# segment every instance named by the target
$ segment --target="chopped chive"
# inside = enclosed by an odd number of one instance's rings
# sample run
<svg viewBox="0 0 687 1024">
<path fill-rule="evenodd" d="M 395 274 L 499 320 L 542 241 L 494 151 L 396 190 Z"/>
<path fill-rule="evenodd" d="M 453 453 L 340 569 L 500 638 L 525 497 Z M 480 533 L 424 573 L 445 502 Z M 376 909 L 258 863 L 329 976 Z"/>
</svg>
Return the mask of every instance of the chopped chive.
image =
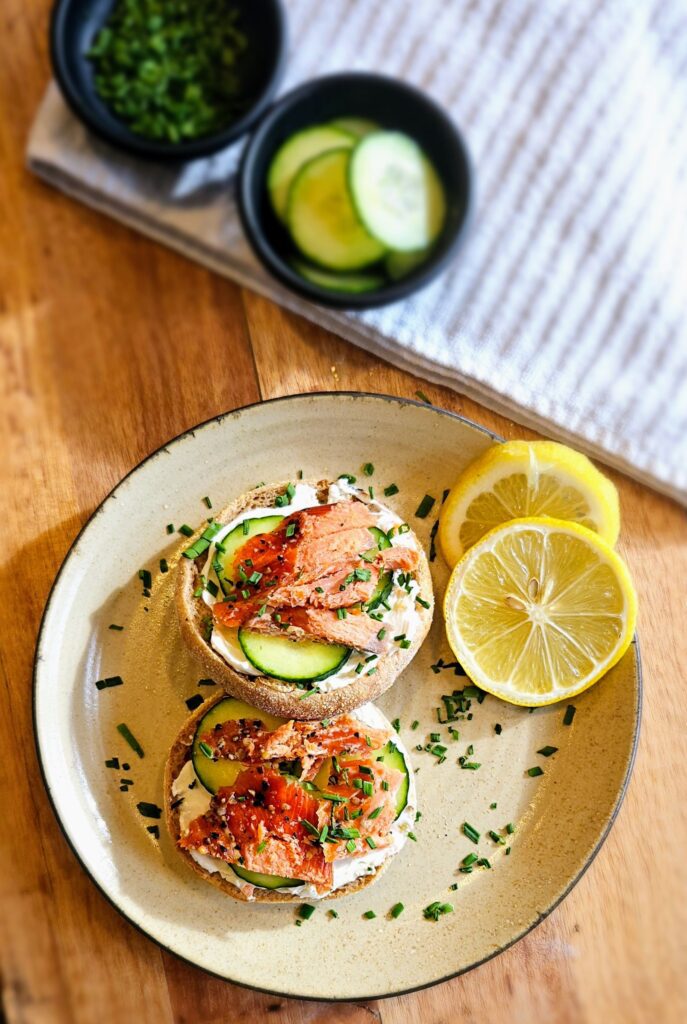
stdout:
<svg viewBox="0 0 687 1024">
<path fill-rule="evenodd" d="M 404 639 L 399 642 L 399 647 L 402 649 L 409 649 L 411 646 L 411 641 L 407 639 Z"/>
<path fill-rule="evenodd" d="M 477 865 L 484 867 L 491 870 L 491 865 L 489 860 L 485 857 L 483 857 L 478 860 Z"/>
<path fill-rule="evenodd" d="M 337 618 L 340 619 L 344 619 L 347 617 L 347 613 L 345 608 L 338 608 L 337 611 Z"/>
<path fill-rule="evenodd" d="M 477 844 L 480 838 L 480 833 L 471 825 L 467 822 L 463 822 L 462 828 L 464 835 L 474 843 Z"/>
<path fill-rule="evenodd" d="M 312 835 L 319 840 L 320 834 L 319 830 L 306 819 L 301 819 L 300 824 L 305 828 L 308 833 Z"/>
<path fill-rule="evenodd" d="M 368 486 L 368 492 L 370 499 L 374 500 L 375 496 L 374 489 L 372 485 Z"/>
<path fill-rule="evenodd" d="M 314 913 L 316 908 L 311 905 L 306 904 L 301 906 L 298 912 L 301 919 L 306 920 L 310 919 Z"/>
<path fill-rule="evenodd" d="M 461 866 L 468 867 L 474 864 L 478 859 L 478 855 L 471 851 L 461 862 Z"/>
<path fill-rule="evenodd" d="M 295 487 L 292 482 L 288 482 L 286 489 L 286 495 L 291 502 L 294 497 L 296 492 Z"/>
<path fill-rule="evenodd" d="M 510 822 L 505 826 L 505 827 L 508 834 L 512 834 L 514 833 L 516 829 L 514 823 Z"/>
<path fill-rule="evenodd" d="M 407 834 L 408 838 L 415 842 L 417 842 L 417 838 L 413 831 L 409 831 Z"/>
<path fill-rule="evenodd" d="M 505 850 L 505 855 L 508 856 L 509 856 L 511 852 L 511 848 L 509 845 Z"/>
<path fill-rule="evenodd" d="M 412 730 L 416 730 L 419 725 L 419 721 L 418 720 L 414 720 L 411 724 L 411 728 Z"/>
<path fill-rule="evenodd" d="M 258 845 L 256 849 L 256 851 L 258 854 L 262 852 L 266 848 L 267 844 L 267 840 L 262 840 Z"/>
<path fill-rule="evenodd" d="M 192 537 L 194 530 L 187 524 L 183 524 L 178 528 L 178 532 L 187 537 Z"/>
<path fill-rule="evenodd" d="M 174 533 L 174 526 L 171 522 L 166 525 L 166 534 L 170 534 Z"/>
<path fill-rule="evenodd" d="M 118 770 L 120 766 L 119 761 L 117 757 L 112 758 L 104 762 L 106 767 L 109 768 Z"/>
<path fill-rule="evenodd" d="M 535 766 L 528 769 L 527 770 L 526 774 L 531 777 L 536 777 L 540 776 L 544 774 L 544 772 L 542 768 L 538 766 Z"/>
<path fill-rule="evenodd" d="M 145 590 L 150 590 L 152 583 L 152 575 L 150 571 L 146 569 L 140 569 L 138 572 L 138 577 L 142 582 Z"/>
<path fill-rule="evenodd" d="M 339 916 L 337 911 L 333 909 L 329 909 L 327 913 L 332 919 L 337 919 Z"/>
<path fill-rule="evenodd" d="M 156 804 L 142 801 L 136 805 L 139 812 L 142 816 L 150 818 L 159 819 L 162 813 L 162 809 L 158 806 Z"/>
<path fill-rule="evenodd" d="M 124 627 L 120 625 L 115 624 L 111 624 L 107 627 L 111 630 L 116 631 L 123 631 Z"/>
<path fill-rule="evenodd" d="M 392 907 L 390 911 L 392 918 L 396 919 L 402 914 L 405 908 L 403 903 L 399 902 Z"/>
<path fill-rule="evenodd" d="M 295 521 L 294 523 L 289 523 L 286 528 L 285 532 L 285 536 L 288 538 L 293 537 L 296 531 L 296 525 Z"/>
<path fill-rule="evenodd" d="M 491 839 L 496 843 L 500 845 L 505 845 L 505 839 L 494 830 L 489 830 L 488 834 Z"/>
<path fill-rule="evenodd" d="M 363 473 L 367 476 L 370 476 L 374 474 L 374 465 L 369 462 L 363 465 L 362 468 Z"/>
<path fill-rule="evenodd" d="M 166 573 L 170 570 L 166 559 L 161 558 L 159 562 L 160 573 Z"/>
<path fill-rule="evenodd" d="M 303 700 L 311 696 L 320 692 L 318 688 L 313 688 L 308 690 L 302 695 L 297 699 Z"/>
<path fill-rule="evenodd" d="M 421 597 L 422 596 L 417 595 L 415 599 L 420 605 L 426 609 L 430 609 L 430 603 Z"/>
<path fill-rule="evenodd" d="M 441 903 L 437 901 L 437 902 L 431 904 L 423 910 L 423 915 L 425 919 L 438 921 L 439 917 L 454 911 L 453 905 L 449 903 Z"/>
<path fill-rule="evenodd" d="M 398 535 L 402 535 L 410 531 L 410 527 L 408 523 L 401 523 L 398 528 Z"/>
<path fill-rule="evenodd" d="M 203 678 L 198 681 L 198 686 L 212 686 L 216 685 L 214 680 L 207 678 Z"/>
<path fill-rule="evenodd" d="M 383 780 L 381 784 L 381 786 L 382 790 L 387 791 L 389 790 L 389 782 L 385 780 Z"/>
<path fill-rule="evenodd" d="M 365 841 L 370 849 L 376 849 L 376 843 L 372 837 L 370 836 L 366 836 Z"/>
<path fill-rule="evenodd" d="M 573 705 L 567 705 L 563 720 L 563 725 L 567 726 L 571 725 L 576 712 L 576 707 Z"/>
<path fill-rule="evenodd" d="M 393 483 L 384 488 L 384 495 L 388 497 L 397 494 L 399 490 L 398 486 L 394 483 Z"/>
<path fill-rule="evenodd" d="M 204 742 L 200 742 L 199 747 L 200 751 L 209 759 L 212 760 L 214 756 L 212 750 L 208 744 Z"/>
<path fill-rule="evenodd" d="M 195 694 L 184 701 L 189 711 L 193 711 L 203 703 L 203 697 L 199 694 Z"/>
<path fill-rule="evenodd" d="M 114 676 L 95 681 L 95 685 L 98 690 L 123 685 L 123 679 L 119 676 Z"/>
<path fill-rule="evenodd" d="M 253 585 L 257 585 L 263 577 L 262 573 L 255 570 L 251 574 L 248 578 L 248 582 Z"/>
<path fill-rule="evenodd" d="M 154 838 L 159 839 L 160 834 L 158 825 L 146 826 L 147 832 L 151 834 Z"/>
<path fill-rule="evenodd" d="M 367 920 L 375 919 L 377 915 L 376 914 L 373 910 L 369 910 L 365 912 L 362 915 L 364 919 L 369 919 Z"/>
<path fill-rule="evenodd" d="M 372 820 L 378 817 L 382 810 L 382 805 L 374 809 L 368 816 L 368 820 Z"/>
<path fill-rule="evenodd" d="M 455 891 L 459 888 L 458 883 L 453 883 L 449 886 L 449 890 L 451 891 Z"/>
<path fill-rule="evenodd" d="M 500 735 L 502 732 L 502 728 L 501 724 L 497 723 L 494 726 L 494 730 L 496 734 L 496 735 Z"/>
<path fill-rule="evenodd" d="M 559 748 L 547 745 L 537 751 L 537 753 L 545 757 L 549 757 L 558 751 Z"/>
<path fill-rule="evenodd" d="M 356 848 L 356 843 L 354 839 L 349 839 L 346 843 L 346 848 L 347 852 L 351 853 L 355 852 Z"/>
<path fill-rule="evenodd" d="M 372 782 L 367 781 L 363 781 L 362 786 L 362 790 L 365 796 L 372 796 L 374 792 L 374 786 Z"/>
<path fill-rule="evenodd" d="M 400 730 L 400 720 L 399 718 L 395 718 L 391 723 L 394 730 L 398 733 Z"/>
<path fill-rule="evenodd" d="M 431 742 L 436 743 L 440 742 L 441 738 L 441 737 L 440 733 L 432 732 L 434 733 L 430 733 L 430 738 Z"/>
<path fill-rule="evenodd" d="M 125 723 L 121 723 L 116 726 L 117 730 L 124 739 L 140 758 L 144 758 L 144 751 Z"/>
<path fill-rule="evenodd" d="M 210 496 L 205 495 L 202 499 L 208 509 L 212 509 L 212 503 L 209 497 Z"/>
<path fill-rule="evenodd" d="M 490 809 L 492 810 L 497 809 L 497 802 L 496 804 L 495 802 L 490 804 Z"/>
<path fill-rule="evenodd" d="M 431 495 L 426 494 L 420 503 L 415 513 L 416 518 L 425 519 L 435 504 L 435 500 Z"/>
</svg>

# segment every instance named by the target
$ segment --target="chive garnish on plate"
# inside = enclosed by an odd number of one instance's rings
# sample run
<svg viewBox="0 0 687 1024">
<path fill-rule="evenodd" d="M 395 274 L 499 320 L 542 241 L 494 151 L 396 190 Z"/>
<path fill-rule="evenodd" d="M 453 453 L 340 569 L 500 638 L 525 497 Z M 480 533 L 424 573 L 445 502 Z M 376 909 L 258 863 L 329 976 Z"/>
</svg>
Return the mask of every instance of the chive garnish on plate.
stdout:
<svg viewBox="0 0 687 1024">
<path fill-rule="evenodd" d="M 179 533 L 187 537 L 192 537 L 194 530 L 187 524 L 182 524 L 178 529 Z"/>
<path fill-rule="evenodd" d="M 435 498 L 427 494 L 425 494 L 415 513 L 416 518 L 425 519 L 435 504 Z"/>
<path fill-rule="evenodd" d="M 547 745 L 537 751 L 537 753 L 543 756 L 548 758 L 558 751 L 559 748 Z"/>
<path fill-rule="evenodd" d="M 472 825 L 465 821 L 462 826 L 462 830 L 465 836 L 469 839 L 474 843 L 477 844 L 480 838 L 480 834 Z"/>
<path fill-rule="evenodd" d="M 315 912 L 315 907 L 311 905 L 305 904 L 301 906 L 298 912 L 301 919 L 305 920 L 309 920 Z"/>
<path fill-rule="evenodd" d="M 98 690 L 123 685 L 123 679 L 119 676 L 114 676 L 95 681 L 95 685 Z"/>
<path fill-rule="evenodd" d="M 392 907 L 390 913 L 392 918 L 396 919 L 402 914 L 405 908 L 403 903 L 399 902 Z"/>
<path fill-rule="evenodd" d="M 420 390 L 416 390 L 415 395 L 423 402 L 428 405 L 432 405 L 433 404 L 424 392 Z"/>
<path fill-rule="evenodd" d="M 109 631 L 110 630 L 115 631 L 123 631 L 124 627 L 121 625 L 115 624 L 113 623 L 108 626 Z"/>
<path fill-rule="evenodd" d="M 199 694 L 195 694 L 184 701 L 189 711 L 193 711 L 203 703 L 203 697 Z"/>
<path fill-rule="evenodd" d="M 567 705 L 563 720 L 563 725 L 567 726 L 571 725 L 575 715 L 576 711 L 576 707 L 573 705 Z"/>
<path fill-rule="evenodd" d="M 371 462 L 366 462 L 362 467 L 362 471 L 366 476 L 370 476 L 374 474 L 374 466 Z"/>
<path fill-rule="evenodd" d="M 144 801 L 142 801 L 137 803 L 137 808 L 140 814 L 144 817 L 159 819 L 162 813 L 162 809 L 156 804 Z"/>
<path fill-rule="evenodd" d="M 536 777 L 540 776 L 544 774 L 544 772 L 542 768 L 538 766 L 535 766 L 527 769 L 526 774 L 531 777 Z"/>
<path fill-rule="evenodd" d="M 365 912 L 362 915 L 364 919 L 370 920 L 375 919 L 377 915 L 376 914 L 373 910 L 369 910 Z"/>
<path fill-rule="evenodd" d="M 399 492 L 398 486 L 394 483 L 393 483 L 384 488 L 384 495 L 388 497 L 395 495 Z"/>
<path fill-rule="evenodd" d="M 124 722 L 117 725 L 117 730 L 124 739 L 140 758 L 144 757 L 144 751 L 128 727 Z"/>
</svg>

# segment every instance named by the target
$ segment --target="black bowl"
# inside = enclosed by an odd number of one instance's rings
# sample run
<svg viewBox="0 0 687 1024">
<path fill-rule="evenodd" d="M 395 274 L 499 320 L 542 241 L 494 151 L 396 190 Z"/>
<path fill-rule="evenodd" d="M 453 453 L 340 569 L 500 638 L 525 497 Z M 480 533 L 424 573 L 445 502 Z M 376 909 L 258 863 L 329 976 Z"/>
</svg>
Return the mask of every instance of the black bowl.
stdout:
<svg viewBox="0 0 687 1024">
<path fill-rule="evenodd" d="M 403 81 L 372 73 L 340 73 L 312 80 L 284 96 L 268 112 L 247 144 L 239 170 L 238 203 L 244 229 L 258 258 L 281 283 L 298 294 L 319 304 L 342 309 L 364 309 L 383 305 L 403 298 L 425 285 L 442 271 L 454 256 L 464 236 L 471 208 L 472 174 L 469 154 L 459 131 L 445 111 L 426 95 Z M 298 130 L 340 117 L 359 117 L 375 121 L 385 128 L 403 131 L 415 139 L 434 165 L 443 183 L 447 201 L 447 214 L 441 234 L 426 261 L 402 278 L 373 291 L 355 294 L 336 292 L 315 284 L 299 275 L 288 260 L 297 254 L 289 235 L 272 210 L 266 186 L 267 172 L 273 156 L 285 139 Z"/>
<path fill-rule="evenodd" d="M 109 143 L 139 157 L 167 161 L 184 161 L 209 155 L 226 147 L 252 127 L 268 106 L 280 79 L 286 47 L 286 22 L 281 0 L 242 0 L 238 5 L 241 12 L 241 26 L 251 43 L 245 57 L 244 73 L 246 82 L 247 107 L 245 113 L 217 133 L 176 143 L 149 139 L 133 132 L 102 101 L 95 90 L 93 65 L 86 55 L 98 31 L 107 19 L 115 0 L 56 0 L 52 11 L 50 35 L 51 57 L 54 73 L 62 94 L 75 115 L 95 134 Z"/>
</svg>

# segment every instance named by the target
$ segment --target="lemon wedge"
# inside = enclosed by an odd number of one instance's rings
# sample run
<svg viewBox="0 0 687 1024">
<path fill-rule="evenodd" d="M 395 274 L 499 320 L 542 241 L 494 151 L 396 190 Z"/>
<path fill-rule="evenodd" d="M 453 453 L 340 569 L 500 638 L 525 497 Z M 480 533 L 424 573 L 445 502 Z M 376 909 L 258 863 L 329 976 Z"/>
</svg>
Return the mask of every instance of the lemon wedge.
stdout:
<svg viewBox="0 0 687 1024">
<path fill-rule="evenodd" d="M 512 441 L 496 445 L 470 464 L 457 481 L 442 507 L 438 536 L 441 549 L 448 564 L 452 567 L 466 550 L 492 529 L 502 523 L 520 517 L 543 516 L 575 522 L 595 531 L 612 546 L 616 543 L 619 531 L 619 506 L 616 488 L 584 455 L 558 443 L 546 441 Z"/>
<path fill-rule="evenodd" d="M 515 705 L 540 706 L 576 696 L 601 678 L 623 656 L 633 637 L 638 602 L 626 565 L 617 553 L 596 533 L 574 523 L 537 517 L 515 520 L 495 528 L 474 544 L 453 569 L 443 604 L 448 642 L 469 677 L 481 688 Z"/>
</svg>

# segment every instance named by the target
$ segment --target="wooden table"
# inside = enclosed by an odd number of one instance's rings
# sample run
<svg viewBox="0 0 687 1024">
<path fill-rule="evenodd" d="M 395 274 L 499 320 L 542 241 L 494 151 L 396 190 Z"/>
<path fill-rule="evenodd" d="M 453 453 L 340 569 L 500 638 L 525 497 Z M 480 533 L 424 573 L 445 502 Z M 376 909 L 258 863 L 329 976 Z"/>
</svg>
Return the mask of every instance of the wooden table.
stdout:
<svg viewBox="0 0 687 1024">
<path fill-rule="evenodd" d="M 4 53 L 0 66 L 0 419 L 1 489 L 4 530 L 0 584 L 1 747 L 0 922 L 2 1004 L 8 1024 L 143 1024 L 361 1022 L 377 1019 L 387 1024 L 466 1022 L 669 1024 L 687 1019 L 687 879 L 685 874 L 687 749 L 682 693 L 687 662 L 687 521 L 684 510 L 616 473 L 624 516 L 620 548 L 630 564 L 640 594 L 645 693 L 643 728 L 634 775 L 623 809 L 600 855 L 574 891 L 542 925 L 503 955 L 461 978 L 421 993 L 368 1005 L 297 1002 L 256 994 L 217 980 L 163 952 L 116 913 L 82 872 L 57 827 L 40 779 L 32 738 L 31 677 L 33 650 L 41 612 L 57 568 L 80 526 L 123 474 L 171 436 L 215 414 L 262 398 L 314 390 L 362 390 L 411 397 L 420 386 L 436 404 L 462 413 L 508 437 L 531 437 L 529 432 L 462 397 L 413 378 L 70 201 L 30 178 L 22 164 L 27 131 L 47 77 L 46 38 L 47 1 L 27 9 L 21 0 L 4 0 L 0 17 Z"/>
</svg>

